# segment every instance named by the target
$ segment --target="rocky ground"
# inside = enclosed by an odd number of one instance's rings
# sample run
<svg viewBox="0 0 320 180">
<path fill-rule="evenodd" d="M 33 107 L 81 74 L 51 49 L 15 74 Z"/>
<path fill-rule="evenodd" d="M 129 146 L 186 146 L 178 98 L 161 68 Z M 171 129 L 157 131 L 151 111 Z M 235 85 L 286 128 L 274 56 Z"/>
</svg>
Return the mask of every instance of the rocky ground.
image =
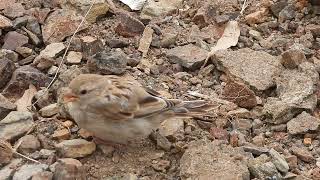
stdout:
<svg viewBox="0 0 320 180">
<path fill-rule="evenodd" d="M 243 6 L 243 1 L 231 0 L 202 1 L 198 0 L 148 0 L 141 10 L 134 11 L 119 1 L 99 0 L 94 1 L 76 0 L 72 1 L 58 0 L 0 0 L 0 180 L 14 180 L 117 179 L 121 180 L 152 179 L 215 179 L 220 180 L 247 179 L 292 179 L 296 180 L 320 179 L 320 110 L 318 106 L 320 61 L 320 2 L 316 0 L 276 0 L 246 1 L 248 6 Z M 145 86 L 157 91 L 164 97 L 188 100 L 197 99 L 206 99 L 216 104 L 216 108 L 206 116 L 193 119 L 174 119 L 165 121 L 160 128 L 146 139 L 138 140 L 120 152 L 112 147 L 97 145 L 91 139 L 90 132 L 79 128 L 68 114 L 60 97 L 71 79 L 82 73 L 113 74 L 133 77 Z M 93 2 L 91 10 L 75 36 L 71 38 L 90 7 Z M 209 60 L 202 66 L 209 55 Z"/>
</svg>

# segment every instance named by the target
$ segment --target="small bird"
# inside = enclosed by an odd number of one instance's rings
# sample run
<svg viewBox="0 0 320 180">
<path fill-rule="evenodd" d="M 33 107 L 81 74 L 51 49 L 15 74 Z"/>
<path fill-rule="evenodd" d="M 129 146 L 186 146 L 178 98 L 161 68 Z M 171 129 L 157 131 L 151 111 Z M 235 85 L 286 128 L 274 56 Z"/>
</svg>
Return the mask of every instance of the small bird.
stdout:
<svg viewBox="0 0 320 180">
<path fill-rule="evenodd" d="M 160 126 L 161 122 L 167 119 L 175 117 L 191 117 L 201 115 L 213 107 L 208 102 L 203 100 L 189 101 L 183 101 L 176 99 L 166 99 L 159 96 L 156 91 L 142 87 L 138 82 L 129 78 L 112 75 L 82 74 L 72 80 L 69 85 L 69 90 L 64 96 L 64 102 L 67 106 L 70 114 L 79 126 L 91 132 L 94 136 L 107 144 L 111 143 L 122 144 L 126 144 L 130 141 L 139 138 L 145 138 L 154 130 Z"/>
</svg>

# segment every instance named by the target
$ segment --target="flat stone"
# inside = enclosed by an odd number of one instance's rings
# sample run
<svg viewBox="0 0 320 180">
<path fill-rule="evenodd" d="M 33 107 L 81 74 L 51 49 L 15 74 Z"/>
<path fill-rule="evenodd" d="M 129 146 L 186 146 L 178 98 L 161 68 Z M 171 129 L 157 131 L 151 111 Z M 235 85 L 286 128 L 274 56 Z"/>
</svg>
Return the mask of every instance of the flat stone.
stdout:
<svg viewBox="0 0 320 180">
<path fill-rule="evenodd" d="M 279 73 L 281 69 L 281 65 L 278 58 L 269 54 L 265 52 L 258 51 L 254 51 L 250 49 L 244 48 L 246 49 L 241 49 L 236 51 L 224 50 L 217 51 L 213 57 L 213 61 L 216 65 L 218 69 L 224 72 L 233 79 L 233 78 L 237 78 L 241 80 L 255 90 L 262 91 L 266 90 L 271 87 L 275 85 L 275 82 L 272 77 Z"/>
<path fill-rule="evenodd" d="M 66 61 L 67 63 L 72 64 L 80 64 L 82 59 L 82 53 L 80 52 L 70 51 L 67 56 Z"/>
<path fill-rule="evenodd" d="M 64 40 L 67 37 L 73 34 L 77 28 L 83 18 L 83 17 L 76 15 L 76 12 L 69 9 L 58 9 L 51 13 L 47 18 L 43 27 L 42 26 L 42 31 L 43 41 L 46 43 L 60 42 Z M 86 29 L 88 25 L 86 22 L 80 27 L 80 30 Z"/>
<path fill-rule="evenodd" d="M 87 156 L 91 154 L 96 150 L 96 146 L 95 143 L 86 141 L 87 140 L 79 139 L 74 139 L 70 140 L 66 140 L 56 145 L 56 147 L 58 151 L 63 157 L 76 158 L 83 157 Z"/>
<path fill-rule="evenodd" d="M 42 42 L 37 35 L 30 31 L 24 27 L 21 28 L 28 34 L 28 35 L 32 43 L 37 46 L 41 44 L 39 43 L 43 43 Z"/>
<path fill-rule="evenodd" d="M 106 14 L 108 12 L 109 8 L 109 7 L 108 3 L 104 0 L 96 0 L 95 2 L 94 0 L 91 10 L 87 16 L 86 19 L 89 23 L 93 23 L 96 22 L 96 19 L 101 16 Z M 78 14 L 85 14 L 89 9 L 92 3 L 92 1 L 88 0 L 77 0 L 73 1 L 60 1 L 60 4 L 61 8 L 65 9 L 69 9 L 74 10 L 78 12 Z"/>
<path fill-rule="evenodd" d="M 11 102 L 1 94 L 0 95 L 0 119 L 2 119 L 7 116 L 10 112 L 15 110 L 17 106 L 13 103 Z"/>
<path fill-rule="evenodd" d="M 87 64 L 89 68 L 90 72 L 98 72 L 102 74 L 121 74 L 125 72 L 125 70 L 127 63 L 127 56 L 123 51 L 119 50 L 119 51 L 104 52 L 98 53 L 94 56 L 89 58 Z"/>
<path fill-rule="evenodd" d="M 42 56 L 45 56 L 53 58 L 58 56 L 58 55 L 62 53 L 65 48 L 65 45 L 63 43 L 59 42 L 60 43 L 52 43 L 46 46 L 46 48 L 40 52 L 41 57 Z"/>
<path fill-rule="evenodd" d="M 269 152 L 269 150 L 267 148 L 254 146 L 255 145 L 245 145 L 247 146 L 243 146 L 243 148 L 245 152 L 249 152 L 253 154 L 254 155 L 260 156 L 261 154 L 265 154 Z"/>
<path fill-rule="evenodd" d="M 126 37 L 132 37 L 137 36 L 142 34 L 145 28 L 144 24 L 140 21 L 127 13 L 126 13 L 123 12 L 118 15 L 120 20 L 119 24 L 115 27 L 115 32 L 120 35 Z"/>
<path fill-rule="evenodd" d="M 315 159 L 310 151 L 305 147 L 293 147 L 290 149 L 292 152 L 292 154 L 296 155 L 299 159 L 305 162 L 309 162 L 309 163 L 315 160 Z"/>
<path fill-rule="evenodd" d="M 237 179 L 250 180 L 250 174 L 247 165 L 241 160 L 236 160 L 232 157 L 238 156 L 243 157 L 244 152 L 239 149 L 224 145 L 215 144 L 215 142 L 196 141 L 191 143 L 183 155 L 180 160 L 180 175 L 182 179 L 212 179 L 213 176 L 215 180 L 216 179 Z"/>
<path fill-rule="evenodd" d="M 33 51 L 31 48 L 25 47 L 19 47 L 14 50 L 23 57 L 25 58 L 31 55 L 32 55 Z"/>
<path fill-rule="evenodd" d="M 32 176 L 41 172 L 45 171 L 48 167 L 47 165 L 43 164 L 26 164 L 22 166 L 21 166 L 14 175 L 12 179 L 13 180 L 27 180 L 31 179 Z"/>
<path fill-rule="evenodd" d="M 13 25 L 12 21 L 6 17 L 2 15 L 0 15 L 0 29 L 2 29 L 11 28 Z"/>
<path fill-rule="evenodd" d="M 157 17 L 168 14 L 170 12 L 176 9 L 182 5 L 182 0 L 171 1 L 169 0 L 163 0 L 159 1 L 149 0 L 145 5 L 142 10 L 140 15 L 142 19 L 152 19 L 153 17 Z"/>
<path fill-rule="evenodd" d="M 168 57 L 170 62 L 175 63 L 177 63 L 184 67 L 185 67 L 191 70 L 194 70 L 200 67 L 204 62 L 207 56 L 208 53 L 209 52 L 197 46 L 191 44 L 187 44 L 189 45 L 175 47 L 175 48 L 170 49 L 166 52 L 166 56 Z"/>
<path fill-rule="evenodd" d="M 272 149 L 269 152 L 269 153 L 272 158 L 272 162 L 276 167 L 279 171 L 285 174 L 288 172 L 289 168 L 289 166 L 284 157 L 279 154 L 276 150 Z"/>
<path fill-rule="evenodd" d="M 123 38 L 117 38 L 119 39 L 113 38 L 111 39 L 107 39 L 106 42 L 107 45 L 112 48 L 120 48 L 127 47 L 129 45 L 129 41 Z"/>
<path fill-rule="evenodd" d="M 304 111 L 295 118 L 291 119 L 287 124 L 287 129 L 289 133 L 290 134 L 294 135 L 299 134 L 303 134 L 314 131 L 318 130 L 318 129 L 320 125 L 320 121 L 319 119 L 312 116 L 306 112 Z"/>
<path fill-rule="evenodd" d="M 27 132 L 32 128 L 34 124 L 33 117 L 32 113 L 28 112 L 12 111 L 2 120 L 0 122 L 0 138 L 2 138 L 6 140 L 13 140 L 20 137 L 21 136 Z"/>
<path fill-rule="evenodd" d="M 59 113 L 59 106 L 58 108 L 57 103 L 54 103 L 40 109 L 39 112 L 42 117 L 51 117 Z"/>
<path fill-rule="evenodd" d="M 247 108 L 252 108 L 256 106 L 257 104 L 257 102 L 256 97 L 254 92 L 244 84 L 239 83 L 235 82 L 228 82 L 224 88 L 222 93 L 223 99 L 230 101 L 236 104 L 240 107 Z"/>
<path fill-rule="evenodd" d="M 6 7 L 5 7 L 3 12 L 5 16 L 6 16 L 13 19 L 24 15 L 25 14 L 25 10 L 22 4 L 20 3 L 11 3 Z"/>
<path fill-rule="evenodd" d="M 14 50 L 18 47 L 20 47 L 28 43 L 29 39 L 28 37 L 19 33 L 15 31 L 11 31 L 7 33 L 4 38 L 4 43 L 2 47 L 3 49 Z"/>
<path fill-rule="evenodd" d="M 6 58 L 0 58 L 0 89 L 1 89 L 6 86 L 6 85 L 10 80 L 13 73 L 15 69 L 15 66 L 13 62 Z"/>
<path fill-rule="evenodd" d="M 41 87 L 45 87 L 46 85 L 50 80 L 50 78 L 46 76 L 46 75 L 35 68 L 27 65 L 26 66 L 22 66 L 15 70 L 10 81 L 4 89 L 2 94 L 7 97 L 21 97 L 25 90 L 29 88 L 29 84 L 31 83 L 37 87 L 37 88 Z"/>
<path fill-rule="evenodd" d="M 24 154 L 32 153 L 33 152 L 39 149 L 41 145 L 40 146 L 40 142 L 35 136 L 31 135 L 26 135 L 19 139 L 20 144 L 21 143 L 18 149 L 18 151 Z"/>
<path fill-rule="evenodd" d="M 146 56 L 149 50 L 150 45 L 151 43 L 154 30 L 149 26 L 145 26 L 147 27 L 145 28 L 139 43 L 139 45 L 138 49 L 141 53 L 142 51 L 143 56 Z"/>
</svg>

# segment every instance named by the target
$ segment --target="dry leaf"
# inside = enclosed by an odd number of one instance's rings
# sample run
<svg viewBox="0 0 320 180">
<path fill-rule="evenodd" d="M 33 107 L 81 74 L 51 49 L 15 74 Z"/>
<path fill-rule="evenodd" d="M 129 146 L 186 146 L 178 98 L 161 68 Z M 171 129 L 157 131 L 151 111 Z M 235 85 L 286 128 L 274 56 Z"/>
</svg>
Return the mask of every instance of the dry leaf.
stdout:
<svg viewBox="0 0 320 180">
<path fill-rule="evenodd" d="M 13 150 L 11 146 L 12 145 L 7 142 L 1 139 L 0 140 L 0 164 L 6 164 L 10 162 L 12 158 L 13 154 Z"/>
<path fill-rule="evenodd" d="M 32 104 L 32 99 L 37 92 L 36 87 L 34 85 L 30 84 L 29 87 L 29 89 L 25 90 L 24 94 L 23 95 L 20 99 L 17 100 L 15 104 L 17 105 L 17 111 L 28 111 L 28 106 L 29 108 Z"/>
<path fill-rule="evenodd" d="M 229 47 L 235 46 L 238 42 L 240 34 L 240 29 L 237 21 L 229 21 L 225 28 L 224 32 L 222 36 L 217 42 L 217 44 L 213 47 L 212 47 L 210 52 L 209 52 L 206 60 L 202 68 L 204 67 L 208 60 L 208 59 L 214 55 L 216 51 L 231 48 Z"/>
</svg>

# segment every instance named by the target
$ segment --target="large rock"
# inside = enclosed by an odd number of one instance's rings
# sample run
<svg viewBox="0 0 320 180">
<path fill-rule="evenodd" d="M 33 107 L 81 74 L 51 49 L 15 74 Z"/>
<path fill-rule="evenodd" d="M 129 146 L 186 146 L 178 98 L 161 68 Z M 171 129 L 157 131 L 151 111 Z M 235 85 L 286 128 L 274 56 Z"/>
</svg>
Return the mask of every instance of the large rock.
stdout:
<svg viewBox="0 0 320 180">
<path fill-rule="evenodd" d="M 28 43 L 29 39 L 28 37 L 15 31 L 11 31 L 7 33 L 4 38 L 4 43 L 2 47 L 3 49 L 14 50 L 18 47 L 20 47 Z"/>
<path fill-rule="evenodd" d="M 216 65 L 218 69 L 226 73 L 231 79 L 234 78 L 241 80 L 246 84 L 253 88 L 254 90 L 263 91 L 275 85 L 275 80 L 274 82 L 273 77 L 281 71 L 281 66 L 280 62 L 278 58 L 269 54 L 265 52 L 255 51 L 246 48 L 235 51 L 227 50 L 221 50 L 215 53 L 214 58 L 213 56 L 213 61 Z"/>
<path fill-rule="evenodd" d="M 0 89 L 1 89 L 9 82 L 13 72 L 15 68 L 15 66 L 13 62 L 6 58 L 0 58 Z"/>
<path fill-rule="evenodd" d="M 294 135 L 298 134 L 302 134 L 307 133 L 311 131 L 317 131 L 320 125 L 320 120 L 317 118 L 316 118 L 305 112 L 300 113 L 297 117 L 290 120 L 287 124 L 287 129 L 290 134 Z"/>
<path fill-rule="evenodd" d="M 0 170 L 0 179 L 2 180 L 6 180 L 11 179 L 16 169 L 20 166 L 21 166 L 21 165 L 23 161 L 22 159 L 13 159 L 10 164 L 7 165 Z"/>
<path fill-rule="evenodd" d="M 172 63 L 177 63 L 184 67 L 188 68 L 189 69 L 194 70 L 200 67 L 204 62 L 207 56 L 208 53 L 209 52 L 199 47 L 192 44 L 190 44 L 183 46 L 179 46 L 168 50 L 166 54 L 169 59 Z"/>
<path fill-rule="evenodd" d="M 76 15 L 76 12 L 68 9 L 60 9 L 56 10 L 48 16 L 46 21 L 43 27 L 42 28 L 42 34 L 44 42 L 47 43 L 60 42 L 64 40 L 67 37 L 73 34 L 79 25 L 83 17 Z M 85 22 L 80 28 L 80 30 L 86 29 L 88 24 Z"/>
<path fill-rule="evenodd" d="M 285 123 L 291 119 L 296 115 L 300 113 L 305 110 L 311 112 L 315 109 L 317 102 L 317 98 L 315 94 L 316 89 L 316 85 L 319 79 L 319 76 L 315 68 L 312 64 L 308 62 L 304 62 L 298 66 L 298 69 L 286 69 L 279 74 L 275 79 L 277 86 L 276 91 L 278 95 L 278 98 L 268 98 L 266 103 L 264 107 L 263 113 L 268 117 L 268 121 L 276 124 Z"/>
<path fill-rule="evenodd" d="M 0 122 L 0 138 L 2 138 L 6 140 L 13 140 L 21 136 L 27 132 L 32 128 L 34 124 L 33 117 L 32 113 L 28 112 L 12 111 L 2 120 Z"/>
<path fill-rule="evenodd" d="M 50 79 L 48 76 L 41 72 L 37 69 L 30 66 L 22 66 L 15 70 L 10 81 L 4 89 L 2 94 L 7 97 L 21 97 L 25 90 L 28 89 L 30 84 L 31 84 L 35 85 L 38 89 L 40 87 L 44 87 L 49 83 Z"/>
<path fill-rule="evenodd" d="M 124 73 L 127 64 L 127 60 L 128 61 L 125 53 L 120 50 L 118 51 L 104 52 L 98 53 L 94 56 L 90 58 L 89 59 L 87 63 L 88 63 L 88 65 L 90 72 L 98 72 L 102 74 L 120 74 Z"/>
<path fill-rule="evenodd" d="M 237 160 L 233 157 L 238 156 L 243 156 L 244 152 L 240 149 L 232 148 L 231 146 L 221 145 L 214 142 L 202 141 L 196 141 L 191 143 L 189 147 L 185 152 L 182 157 L 180 161 L 180 175 L 182 179 L 201 179 L 222 180 L 237 179 L 250 180 L 250 174 L 245 162 L 243 157 L 243 160 Z"/>
<path fill-rule="evenodd" d="M 92 3 L 93 3 L 93 5 L 89 13 L 86 17 L 86 20 L 91 23 L 94 23 L 98 17 L 103 15 L 107 13 L 109 9 L 109 7 L 108 3 L 104 0 L 97 0 L 93 1 L 89 0 L 77 0 L 71 1 L 63 0 L 65 1 L 60 1 L 60 6 L 64 9 L 69 9 L 74 10 L 78 12 L 78 14 L 85 14 L 89 9 Z"/>
<path fill-rule="evenodd" d="M 20 3 L 11 3 L 6 7 L 5 7 L 3 12 L 5 16 L 13 19 L 24 15 L 25 11 L 24 6 Z"/>
</svg>

